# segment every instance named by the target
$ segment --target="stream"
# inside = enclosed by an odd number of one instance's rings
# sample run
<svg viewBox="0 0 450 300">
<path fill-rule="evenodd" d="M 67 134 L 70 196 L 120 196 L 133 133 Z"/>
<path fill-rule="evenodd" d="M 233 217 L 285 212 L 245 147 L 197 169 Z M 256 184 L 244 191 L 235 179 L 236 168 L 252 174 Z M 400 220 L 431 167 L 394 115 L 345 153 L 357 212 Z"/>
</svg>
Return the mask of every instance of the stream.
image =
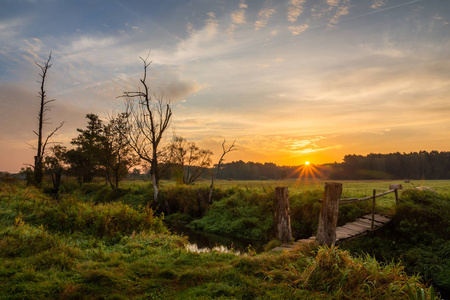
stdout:
<svg viewBox="0 0 450 300">
<path fill-rule="evenodd" d="M 170 228 L 172 232 L 178 235 L 187 237 L 190 244 L 192 244 L 188 248 L 192 251 L 198 252 L 202 252 L 210 250 L 220 248 L 217 250 L 225 252 L 227 250 L 233 249 L 242 253 L 247 253 L 249 245 L 251 245 L 251 247 L 255 252 L 260 253 L 264 250 L 265 241 L 245 239 L 233 237 L 221 236 L 209 233 L 199 231 L 195 231 L 188 227 L 184 227 L 174 228 Z"/>
</svg>

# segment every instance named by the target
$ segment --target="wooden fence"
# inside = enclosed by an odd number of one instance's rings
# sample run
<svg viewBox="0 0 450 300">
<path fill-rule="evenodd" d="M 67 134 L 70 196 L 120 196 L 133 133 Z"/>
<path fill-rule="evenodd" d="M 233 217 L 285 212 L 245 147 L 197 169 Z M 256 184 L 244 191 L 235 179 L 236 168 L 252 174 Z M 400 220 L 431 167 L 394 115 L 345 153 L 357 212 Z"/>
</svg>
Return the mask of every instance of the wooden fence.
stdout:
<svg viewBox="0 0 450 300">
<path fill-rule="evenodd" d="M 391 185 L 388 191 L 378 194 L 376 194 L 376 190 L 373 190 L 372 196 L 361 198 L 340 198 L 342 191 L 342 183 L 331 183 L 327 182 L 325 185 L 324 199 L 320 201 L 322 204 L 319 219 L 319 224 L 316 237 L 317 241 L 320 245 L 326 245 L 330 246 L 336 243 L 336 233 L 338 214 L 338 209 L 339 205 L 346 204 L 356 203 L 356 202 L 372 200 L 372 210 L 371 231 L 374 232 L 374 218 L 375 214 L 376 198 L 392 193 L 395 194 L 396 205 L 399 201 L 398 194 L 398 190 L 403 188 L 401 185 Z"/>
</svg>

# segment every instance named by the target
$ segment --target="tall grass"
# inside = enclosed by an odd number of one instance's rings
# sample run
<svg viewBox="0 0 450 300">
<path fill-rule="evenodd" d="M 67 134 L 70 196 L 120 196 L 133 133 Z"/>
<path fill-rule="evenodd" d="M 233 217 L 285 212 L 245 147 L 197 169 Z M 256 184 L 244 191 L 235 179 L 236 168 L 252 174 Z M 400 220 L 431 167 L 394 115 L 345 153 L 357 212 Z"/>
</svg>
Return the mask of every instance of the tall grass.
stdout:
<svg viewBox="0 0 450 300">
<path fill-rule="evenodd" d="M 450 295 L 450 197 L 426 191 L 406 190 L 401 195 L 402 200 L 397 207 L 391 223 L 374 238 L 363 238 L 344 244 L 344 247 L 354 252 L 371 254 L 383 261 L 390 261 L 394 260 L 401 261 L 408 273 L 413 274 L 421 274 L 426 280 L 430 280 L 433 284 L 447 299 Z"/>
<path fill-rule="evenodd" d="M 273 253 L 238 255 L 213 251 L 208 253 L 193 253 L 185 250 L 186 240 L 167 233 L 161 222 L 161 217 L 154 215 L 148 207 L 132 208 L 122 203 L 97 203 L 67 195 L 58 202 L 34 189 L 0 185 L 0 204 L 2 216 L 0 223 L 0 298 L 5 299 L 225 299 L 384 299 L 408 299 L 422 290 L 425 297 L 431 296 L 431 290 L 422 284 L 416 276 L 408 277 L 398 264 L 379 265 L 372 257 L 355 257 L 336 248 L 318 248 L 314 246 L 299 247 L 291 253 Z M 250 204 L 267 203 L 263 192 L 250 195 Z M 241 196 L 246 198 L 251 191 L 241 191 Z M 234 196 L 236 201 L 242 200 Z"/>
</svg>

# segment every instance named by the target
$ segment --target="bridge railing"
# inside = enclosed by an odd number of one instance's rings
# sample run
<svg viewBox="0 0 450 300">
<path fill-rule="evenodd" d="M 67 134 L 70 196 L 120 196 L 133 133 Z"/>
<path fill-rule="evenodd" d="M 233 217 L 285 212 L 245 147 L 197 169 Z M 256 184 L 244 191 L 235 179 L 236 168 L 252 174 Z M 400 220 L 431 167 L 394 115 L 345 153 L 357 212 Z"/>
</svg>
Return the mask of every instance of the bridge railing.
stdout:
<svg viewBox="0 0 450 300">
<path fill-rule="evenodd" d="M 333 183 L 327 182 L 325 185 L 324 197 L 322 201 L 321 211 L 319 217 L 319 224 L 316 237 L 318 243 L 322 245 L 326 244 L 326 245 L 330 246 L 336 243 L 336 233 L 338 214 L 338 205 L 354 203 L 362 201 L 367 201 L 372 199 L 372 207 L 371 230 L 373 234 L 374 229 L 376 198 L 392 193 L 395 194 L 396 205 L 399 201 L 398 194 L 398 190 L 403 188 L 400 184 L 396 185 L 390 185 L 389 190 L 380 194 L 376 194 L 376 190 L 373 190 L 373 195 L 362 198 L 340 198 L 342 191 L 342 183 Z"/>
</svg>

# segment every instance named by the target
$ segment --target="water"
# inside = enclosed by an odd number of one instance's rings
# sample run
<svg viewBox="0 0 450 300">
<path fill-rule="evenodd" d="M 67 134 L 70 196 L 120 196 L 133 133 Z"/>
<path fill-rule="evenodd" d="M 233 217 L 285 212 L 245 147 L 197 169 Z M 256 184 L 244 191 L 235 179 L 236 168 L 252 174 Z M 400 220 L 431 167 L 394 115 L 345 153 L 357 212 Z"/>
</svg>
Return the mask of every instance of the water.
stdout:
<svg viewBox="0 0 450 300">
<path fill-rule="evenodd" d="M 252 250 L 258 253 L 262 253 L 264 246 L 264 241 L 256 240 L 244 239 L 240 238 L 232 237 L 221 236 L 209 233 L 196 231 L 188 227 L 182 227 L 180 228 L 171 228 L 172 232 L 173 232 L 179 235 L 186 236 L 188 240 L 191 245 L 188 245 L 188 250 L 196 252 L 204 252 L 214 250 L 212 249 L 222 252 L 226 252 L 230 250 L 241 253 L 247 253 L 249 250 L 249 245 Z"/>
</svg>

